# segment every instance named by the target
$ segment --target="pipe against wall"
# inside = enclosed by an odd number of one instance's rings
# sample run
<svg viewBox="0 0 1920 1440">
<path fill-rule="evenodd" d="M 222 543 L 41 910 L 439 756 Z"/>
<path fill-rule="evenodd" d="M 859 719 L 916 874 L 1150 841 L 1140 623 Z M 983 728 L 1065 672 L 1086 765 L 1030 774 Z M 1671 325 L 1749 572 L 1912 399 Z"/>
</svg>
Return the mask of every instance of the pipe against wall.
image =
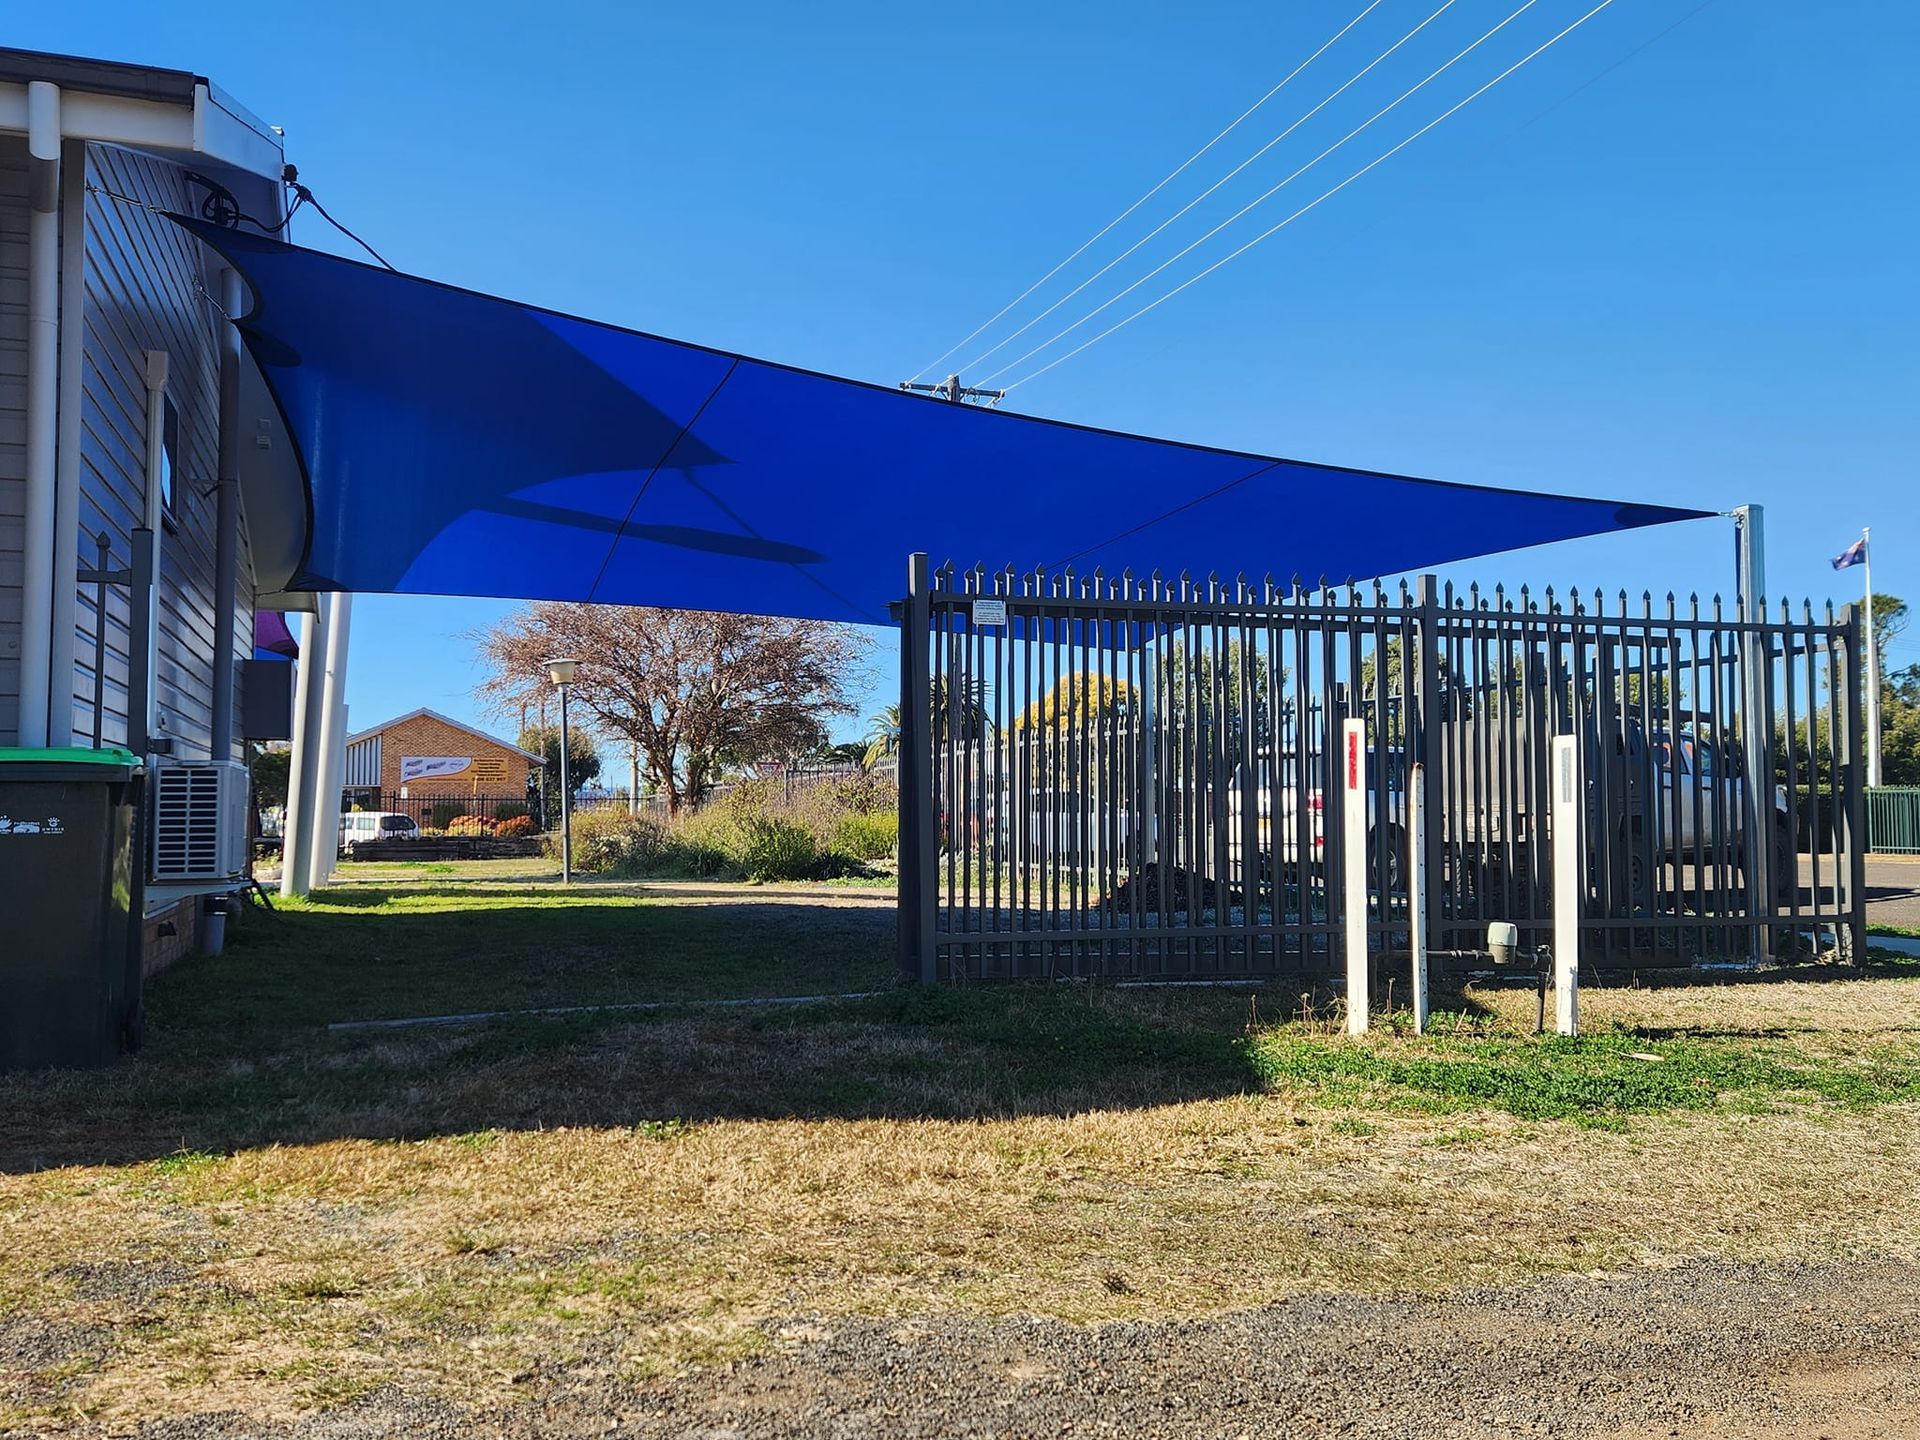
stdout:
<svg viewBox="0 0 1920 1440">
<path fill-rule="evenodd" d="M 85 142 L 66 140 L 62 148 L 60 243 L 60 298 L 56 418 L 54 561 L 49 674 L 49 746 L 72 744 L 75 700 L 79 551 L 96 537 L 82 535 L 79 518 L 81 473 L 81 413 L 85 326 L 85 251 L 86 243 Z"/>
<path fill-rule="evenodd" d="M 35 81 L 28 84 L 29 179 L 26 476 L 18 732 L 18 743 L 32 748 L 48 744 L 55 564 L 58 323 L 58 217 L 60 166 L 60 91 L 49 82 Z"/>
<path fill-rule="evenodd" d="M 211 758 L 218 760 L 232 759 L 234 746 L 235 637 L 238 600 L 239 508 L 238 485 L 240 358 L 238 330 L 230 323 L 221 326 L 216 504 L 216 535 L 211 737 Z M 222 304 L 228 316 L 239 315 L 243 303 L 240 276 L 230 268 L 221 271 Z"/>
</svg>

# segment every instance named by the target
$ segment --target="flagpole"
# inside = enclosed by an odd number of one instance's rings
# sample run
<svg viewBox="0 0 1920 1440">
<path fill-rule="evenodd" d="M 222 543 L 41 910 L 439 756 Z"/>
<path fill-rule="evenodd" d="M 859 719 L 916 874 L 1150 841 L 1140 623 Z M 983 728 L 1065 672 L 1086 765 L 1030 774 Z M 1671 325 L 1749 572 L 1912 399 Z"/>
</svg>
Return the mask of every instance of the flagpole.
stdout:
<svg viewBox="0 0 1920 1440">
<path fill-rule="evenodd" d="M 1873 591 L 1871 581 L 1871 551 L 1869 527 L 1863 527 L 1862 535 L 1865 588 L 1865 613 L 1867 676 L 1866 711 L 1866 782 L 1869 788 L 1881 785 L 1881 751 L 1879 654 L 1874 628 Z"/>
</svg>

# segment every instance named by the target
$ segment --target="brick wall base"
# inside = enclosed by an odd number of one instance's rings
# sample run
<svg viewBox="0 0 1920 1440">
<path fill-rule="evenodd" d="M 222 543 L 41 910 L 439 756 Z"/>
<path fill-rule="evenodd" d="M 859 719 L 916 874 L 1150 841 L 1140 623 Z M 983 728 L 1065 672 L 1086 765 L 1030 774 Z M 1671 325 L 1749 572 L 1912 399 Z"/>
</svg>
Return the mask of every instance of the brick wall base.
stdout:
<svg viewBox="0 0 1920 1440">
<path fill-rule="evenodd" d="M 197 897 L 191 897 L 146 918 L 143 925 L 142 973 L 149 978 L 181 959 L 198 951 L 203 902 Z M 170 926 L 172 934 L 162 934 Z"/>
</svg>

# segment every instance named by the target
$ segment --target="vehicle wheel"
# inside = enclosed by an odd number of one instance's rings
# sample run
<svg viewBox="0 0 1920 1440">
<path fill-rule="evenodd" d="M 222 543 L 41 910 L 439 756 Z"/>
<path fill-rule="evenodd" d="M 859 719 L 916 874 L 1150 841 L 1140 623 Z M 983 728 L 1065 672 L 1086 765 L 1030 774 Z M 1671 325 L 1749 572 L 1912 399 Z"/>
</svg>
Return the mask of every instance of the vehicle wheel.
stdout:
<svg viewBox="0 0 1920 1440">
<path fill-rule="evenodd" d="M 1625 899 L 1631 914 L 1651 908 L 1650 880 L 1644 843 L 1645 836 L 1643 827 L 1635 822 L 1622 825 L 1619 873 L 1624 894 L 1618 898 Z"/>
<path fill-rule="evenodd" d="M 1386 828 L 1386 850 L 1384 871 L 1386 891 L 1391 894 L 1404 894 L 1406 889 L 1407 843 L 1406 832 L 1402 826 L 1390 823 Z M 1369 831 L 1368 842 L 1370 856 L 1377 853 L 1379 834 L 1377 827 Z"/>
</svg>

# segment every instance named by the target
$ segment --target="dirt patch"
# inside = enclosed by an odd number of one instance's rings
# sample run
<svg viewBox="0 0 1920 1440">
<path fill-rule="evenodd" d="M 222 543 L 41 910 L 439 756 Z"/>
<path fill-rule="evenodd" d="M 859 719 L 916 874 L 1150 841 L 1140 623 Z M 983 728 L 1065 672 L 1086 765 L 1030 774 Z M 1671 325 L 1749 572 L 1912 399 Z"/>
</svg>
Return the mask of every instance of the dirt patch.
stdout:
<svg viewBox="0 0 1920 1440">
<path fill-rule="evenodd" d="M 1203 1321 L 1078 1326 L 1025 1316 L 994 1320 L 924 1317 L 910 1324 L 824 1315 L 768 1323 L 765 1348 L 750 1358 L 653 1383 L 618 1374 L 622 1332 L 610 1329 L 576 1355 L 527 1375 L 515 1403 L 474 1408 L 388 1389 L 289 1427 L 222 1413 L 153 1422 L 135 1432 L 145 1440 L 239 1440 L 288 1434 L 304 1440 L 358 1440 L 377 1435 L 541 1437 L 568 1435 L 836 1440 L 858 1437 L 1227 1437 L 1284 1434 L 1392 1437 L 1608 1437 L 1612 1440 L 1811 1436 L 1843 1440 L 1910 1435 L 1920 1428 L 1920 1270 L 1885 1258 L 1751 1267 L 1704 1263 L 1626 1276 L 1576 1277 L 1420 1299 L 1326 1294 Z"/>
</svg>

